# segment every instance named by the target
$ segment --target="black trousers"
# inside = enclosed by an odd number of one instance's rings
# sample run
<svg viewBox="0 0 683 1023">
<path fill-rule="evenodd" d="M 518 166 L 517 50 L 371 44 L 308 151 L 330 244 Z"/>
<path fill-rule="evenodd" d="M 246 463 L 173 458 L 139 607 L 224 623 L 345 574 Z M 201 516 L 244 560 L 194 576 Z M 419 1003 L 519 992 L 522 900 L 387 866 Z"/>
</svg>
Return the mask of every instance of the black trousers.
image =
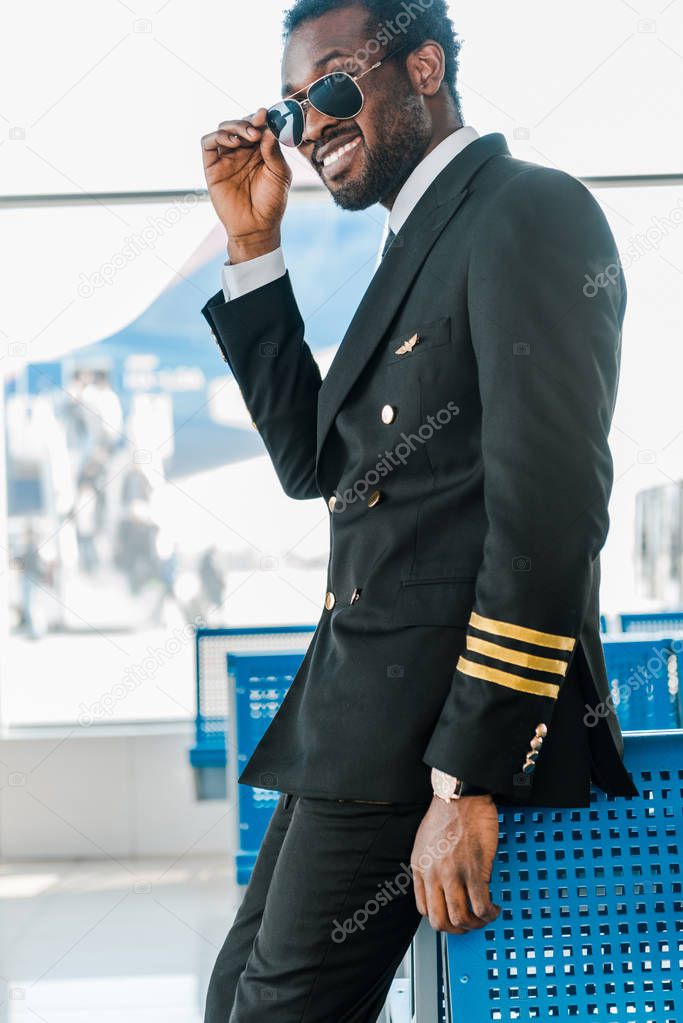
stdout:
<svg viewBox="0 0 683 1023">
<path fill-rule="evenodd" d="M 421 919 L 416 909 L 409 866 L 415 834 L 429 804 L 368 804 L 282 795 L 276 807 L 242 903 L 213 968 L 206 1003 L 204 1023 L 376 1023 L 392 981 Z"/>
</svg>

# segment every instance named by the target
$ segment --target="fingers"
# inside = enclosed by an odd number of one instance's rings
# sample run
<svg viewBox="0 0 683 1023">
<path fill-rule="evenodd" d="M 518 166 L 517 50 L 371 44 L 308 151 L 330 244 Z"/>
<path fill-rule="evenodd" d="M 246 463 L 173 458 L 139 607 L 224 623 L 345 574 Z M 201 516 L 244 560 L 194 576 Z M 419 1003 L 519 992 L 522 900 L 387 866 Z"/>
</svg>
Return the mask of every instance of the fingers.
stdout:
<svg viewBox="0 0 683 1023">
<path fill-rule="evenodd" d="M 253 150 L 260 146 L 261 155 L 266 165 L 280 177 L 289 177 L 289 172 L 278 141 L 267 128 L 267 108 L 261 107 L 247 118 L 220 122 L 217 130 L 203 137 L 201 141 L 204 163 L 208 167 L 234 152 Z"/>
<path fill-rule="evenodd" d="M 472 930 L 479 929 L 494 921 L 500 913 L 500 907 L 492 903 L 487 883 L 477 880 L 467 882 L 455 878 L 442 883 L 436 879 L 425 878 L 421 872 L 414 871 L 413 876 L 416 905 L 419 913 L 428 917 L 433 929 L 453 934 L 464 934 Z"/>
<path fill-rule="evenodd" d="M 260 140 L 262 134 L 263 128 L 255 126 L 245 119 L 238 121 L 229 121 L 221 122 L 215 135 L 219 137 L 221 144 L 224 144 L 223 140 L 227 139 L 231 141 L 233 145 L 237 145 L 246 143 L 252 145 L 256 143 Z"/>
<path fill-rule="evenodd" d="M 246 120 L 250 122 L 257 127 L 265 127 L 267 115 L 267 107 L 259 107 L 257 111 L 247 117 Z"/>
<path fill-rule="evenodd" d="M 411 867 L 413 878 L 414 893 L 417 908 L 419 913 L 423 916 L 427 916 L 428 912 L 426 894 L 424 881 L 422 875 L 417 868 Z"/>
<path fill-rule="evenodd" d="M 217 130 L 202 137 L 201 143 L 204 159 L 215 159 L 220 157 L 224 151 L 232 151 L 242 148 L 252 148 L 260 143 L 264 128 L 255 126 L 248 121 L 228 121 L 222 122 Z"/>
<path fill-rule="evenodd" d="M 489 886 L 484 880 L 479 877 L 469 877 L 467 880 L 467 893 L 472 909 L 477 918 L 485 923 L 493 922 L 498 916 L 500 912 L 500 907 L 493 903 L 490 896 Z"/>
<path fill-rule="evenodd" d="M 218 131 L 227 133 L 248 142 L 258 141 L 261 137 L 266 126 L 267 110 L 265 107 L 261 107 L 255 112 L 242 119 L 236 119 L 220 122 L 218 126 Z"/>
<path fill-rule="evenodd" d="M 449 920 L 453 926 L 462 929 L 461 933 L 474 929 L 480 929 L 487 923 L 472 912 L 469 907 L 466 888 L 459 881 L 445 888 L 445 897 Z"/>
<path fill-rule="evenodd" d="M 464 934 L 469 928 L 462 926 L 459 921 L 455 922 L 450 918 L 446 895 L 443 887 L 436 879 L 422 878 L 419 874 L 415 874 L 414 879 L 417 887 L 417 879 L 420 879 L 421 888 L 419 898 L 416 891 L 416 900 L 420 914 L 428 917 L 430 925 L 434 930 L 455 934 Z"/>
<path fill-rule="evenodd" d="M 218 135 L 225 135 L 238 141 L 240 139 L 245 142 L 254 142 L 261 138 L 262 128 L 258 128 L 249 121 L 222 121 L 218 127 Z"/>
<path fill-rule="evenodd" d="M 286 166 L 286 162 L 281 149 L 280 144 L 274 135 L 269 130 L 262 133 L 261 144 L 261 153 L 264 160 L 268 167 L 275 171 L 282 171 Z"/>
<path fill-rule="evenodd" d="M 246 118 L 221 121 L 216 130 L 202 137 L 201 143 L 205 165 L 217 160 L 225 153 L 244 148 L 252 148 L 265 141 L 264 158 L 273 160 L 280 156 L 279 146 L 272 133 L 267 131 L 267 107 L 260 107 Z"/>
<path fill-rule="evenodd" d="M 435 930 L 455 934 L 461 934 L 466 933 L 466 928 L 452 922 L 450 918 L 444 889 L 438 884 L 428 884 L 426 889 L 427 899 L 428 917 L 431 927 Z"/>
</svg>

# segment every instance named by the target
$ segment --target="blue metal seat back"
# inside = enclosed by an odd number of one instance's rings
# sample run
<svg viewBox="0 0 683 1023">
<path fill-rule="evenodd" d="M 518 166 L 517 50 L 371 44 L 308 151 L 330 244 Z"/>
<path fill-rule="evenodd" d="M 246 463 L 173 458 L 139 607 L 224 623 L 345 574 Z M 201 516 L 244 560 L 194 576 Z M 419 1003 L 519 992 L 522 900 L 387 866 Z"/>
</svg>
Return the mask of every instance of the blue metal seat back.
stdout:
<svg viewBox="0 0 683 1023">
<path fill-rule="evenodd" d="M 506 1023 L 517 1020 L 614 1020 L 620 1023 L 679 1023 L 683 1017 L 683 907 L 681 863 L 683 852 L 683 732 L 626 736 L 626 760 L 641 795 L 632 799 L 614 798 L 595 791 L 589 809 L 505 809 L 501 816 L 501 840 L 492 880 L 492 896 L 503 909 L 495 924 L 480 931 L 448 938 L 448 975 L 453 1023 Z"/>
</svg>

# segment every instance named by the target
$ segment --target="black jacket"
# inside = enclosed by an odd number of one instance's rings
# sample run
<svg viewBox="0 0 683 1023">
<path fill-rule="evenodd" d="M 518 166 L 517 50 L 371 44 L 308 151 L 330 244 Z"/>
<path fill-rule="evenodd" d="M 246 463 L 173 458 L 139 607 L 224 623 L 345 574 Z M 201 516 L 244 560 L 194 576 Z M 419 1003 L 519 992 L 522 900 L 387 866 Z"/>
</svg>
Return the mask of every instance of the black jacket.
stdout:
<svg viewBox="0 0 683 1023">
<path fill-rule="evenodd" d="M 607 535 L 612 463 L 607 439 L 615 401 L 626 293 L 623 276 L 603 272 L 619 263 L 613 237 L 597 202 L 582 184 L 567 174 L 511 158 L 504 136 L 492 133 L 471 143 L 439 174 L 405 222 L 367 289 L 323 383 L 308 344 L 288 275 L 226 304 L 220 291 L 202 309 L 233 372 L 286 494 L 297 499 L 324 498 L 330 509 L 330 555 L 325 599 L 316 631 L 285 701 L 241 776 L 241 782 L 312 796 L 407 801 L 429 797 L 431 765 L 495 792 L 501 801 L 565 806 L 587 803 L 591 777 L 611 794 L 636 792 L 621 761 L 622 737 L 611 705 L 598 624 L 599 553 Z M 528 755 L 538 726 L 543 740 L 535 765 Z"/>
</svg>

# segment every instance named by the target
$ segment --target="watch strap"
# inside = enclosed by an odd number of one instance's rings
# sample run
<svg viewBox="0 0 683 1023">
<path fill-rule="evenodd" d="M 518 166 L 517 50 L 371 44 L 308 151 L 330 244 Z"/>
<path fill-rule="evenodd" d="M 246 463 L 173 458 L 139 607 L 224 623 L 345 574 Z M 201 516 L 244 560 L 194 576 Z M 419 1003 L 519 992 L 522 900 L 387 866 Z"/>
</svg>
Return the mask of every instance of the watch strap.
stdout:
<svg viewBox="0 0 683 1023">
<path fill-rule="evenodd" d="M 433 767 L 431 774 L 431 778 L 434 795 L 448 802 L 468 796 L 485 795 L 490 794 L 487 789 L 474 785 Z"/>
<path fill-rule="evenodd" d="M 460 797 L 483 795 L 489 795 L 491 794 L 488 789 L 463 781 L 460 790 Z"/>
</svg>

